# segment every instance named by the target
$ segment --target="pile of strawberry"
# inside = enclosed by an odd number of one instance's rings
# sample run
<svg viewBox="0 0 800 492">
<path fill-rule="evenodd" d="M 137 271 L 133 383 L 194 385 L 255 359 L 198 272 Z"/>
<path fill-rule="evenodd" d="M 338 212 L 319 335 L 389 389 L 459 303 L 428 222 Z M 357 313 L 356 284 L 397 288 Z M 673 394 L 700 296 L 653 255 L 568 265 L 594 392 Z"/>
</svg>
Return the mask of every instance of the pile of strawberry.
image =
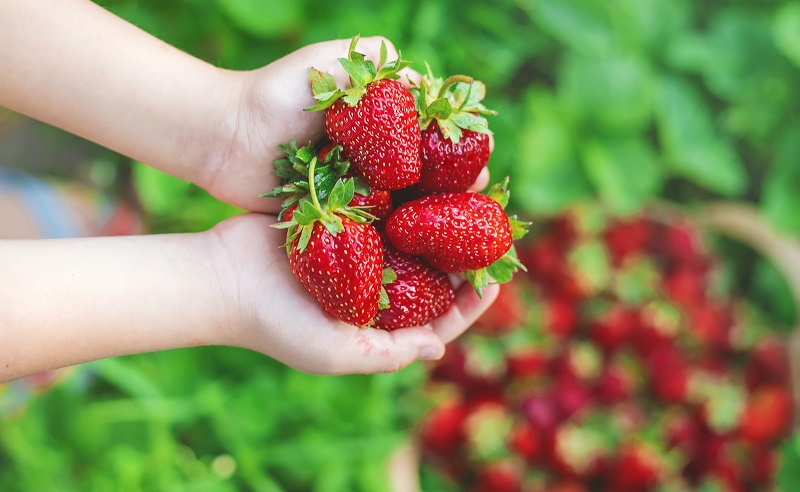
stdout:
<svg viewBox="0 0 800 492">
<path fill-rule="evenodd" d="M 351 43 L 348 57 L 339 60 L 350 77 L 350 88 L 340 89 L 331 75 L 310 69 L 311 92 L 318 103 L 307 110 L 325 110 L 326 141 L 299 148 L 294 142 L 281 148 L 288 156 L 275 162 L 275 173 L 282 178 L 282 185 L 266 196 L 283 198 L 283 207 L 277 227 L 287 229 L 287 246 L 292 272 L 327 312 L 346 323 L 390 330 L 425 324 L 448 311 L 454 300 L 454 291 L 446 274 L 464 274 L 480 294 L 490 281 L 506 282 L 520 266 L 511 243 L 524 235 L 526 225 L 503 211 L 509 197 L 508 178 L 482 194 L 467 191 L 490 159 L 490 133 L 484 114 L 494 114 L 482 105 L 486 89 L 482 83 L 460 75 L 443 80 L 428 73 L 411 92 L 399 80 L 398 72 L 411 64 L 400 57 L 386 64 L 387 48 L 382 45 L 378 66 L 356 51 L 358 36 Z"/>
<path fill-rule="evenodd" d="M 534 240 L 517 247 L 529 274 L 502 286 L 501 296 L 470 333 L 451 346 L 445 358 L 433 366 L 430 375 L 438 404 L 420 426 L 420 441 L 427 460 L 446 473 L 459 490 L 480 492 L 589 491 L 627 492 L 659 490 L 772 491 L 778 458 L 777 444 L 790 434 L 794 407 L 789 387 L 789 363 L 782 343 L 744 303 L 721 292 L 720 266 L 705 249 L 698 231 L 683 218 L 648 215 L 623 220 L 610 218 L 596 207 L 580 207 L 563 216 L 538 226 Z"/>
</svg>

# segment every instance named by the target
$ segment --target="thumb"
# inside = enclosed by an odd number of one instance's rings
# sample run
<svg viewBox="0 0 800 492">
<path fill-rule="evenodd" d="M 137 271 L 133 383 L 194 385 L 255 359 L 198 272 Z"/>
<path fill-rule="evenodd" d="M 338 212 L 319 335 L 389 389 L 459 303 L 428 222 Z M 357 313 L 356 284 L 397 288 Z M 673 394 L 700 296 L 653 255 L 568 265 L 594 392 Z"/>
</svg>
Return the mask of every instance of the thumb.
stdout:
<svg viewBox="0 0 800 492">
<path fill-rule="evenodd" d="M 428 360 L 441 358 L 445 351 L 444 343 L 439 336 L 432 331 L 423 327 L 406 328 L 390 331 L 369 328 L 363 329 L 348 326 L 341 329 L 347 330 L 330 348 L 330 361 L 332 365 L 323 372 L 334 374 L 359 373 L 392 373 L 406 367 L 416 360 L 423 359 Z"/>
</svg>

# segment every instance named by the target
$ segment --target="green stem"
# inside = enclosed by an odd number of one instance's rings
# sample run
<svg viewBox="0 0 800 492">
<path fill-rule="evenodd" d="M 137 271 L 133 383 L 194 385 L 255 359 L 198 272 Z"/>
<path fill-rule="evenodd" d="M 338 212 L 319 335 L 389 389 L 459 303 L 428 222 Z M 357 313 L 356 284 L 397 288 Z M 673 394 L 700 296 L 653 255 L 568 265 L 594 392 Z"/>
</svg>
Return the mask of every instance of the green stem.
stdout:
<svg viewBox="0 0 800 492">
<path fill-rule="evenodd" d="M 317 158 L 314 156 L 309 164 L 309 173 L 308 177 L 309 181 L 309 189 L 311 198 L 313 203 L 317 209 L 322 210 L 321 206 L 318 199 L 316 192 L 314 179 L 314 175 Z"/>
<path fill-rule="evenodd" d="M 444 96 L 449 88 L 457 83 L 464 83 L 471 84 L 475 81 L 473 78 L 465 75 L 453 75 L 444 81 L 442 86 L 437 97 L 438 98 Z"/>
</svg>

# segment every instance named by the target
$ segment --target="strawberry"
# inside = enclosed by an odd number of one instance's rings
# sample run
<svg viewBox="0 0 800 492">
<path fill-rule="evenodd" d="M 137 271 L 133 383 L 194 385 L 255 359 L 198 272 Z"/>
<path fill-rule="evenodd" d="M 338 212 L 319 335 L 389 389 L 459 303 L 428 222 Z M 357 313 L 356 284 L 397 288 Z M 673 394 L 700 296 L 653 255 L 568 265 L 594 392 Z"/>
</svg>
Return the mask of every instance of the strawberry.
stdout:
<svg viewBox="0 0 800 492">
<path fill-rule="evenodd" d="M 347 207 L 353 196 L 355 188 L 354 180 L 330 179 L 329 173 L 320 174 L 322 179 L 318 180 L 316 172 L 317 157 L 312 156 L 308 165 L 308 177 L 306 182 L 298 181 L 278 189 L 270 196 L 291 195 L 291 188 L 303 197 L 297 200 L 294 194 L 284 202 L 283 221 L 274 227 L 288 229 L 286 246 L 289 252 L 289 261 L 293 273 L 328 313 L 345 322 L 364 326 L 374 318 L 380 306 L 383 253 L 379 232 L 368 223 L 369 217 L 360 210 Z M 325 196 L 325 200 L 321 202 L 319 196 Z M 309 192 L 303 194 L 305 187 Z M 318 193 L 317 184 L 321 187 Z"/>
<path fill-rule="evenodd" d="M 512 241 L 524 235 L 528 224 L 507 216 L 503 208 L 508 202 L 508 178 L 503 182 L 492 187 L 487 195 L 466 192 L 429 195 L 404 204 L 394 211 L 385 226 L 386 232 L 393 245 L 403 252 L 421 256 L 434 267 L 447 273 L 457 273 L 466 272 L 467 277 L 479 293 L 488 285 L 490 275 L 495 281 L 502 282 L 511 280 L 513 272 L 522 267 L 512 250 Z"/>
<path fill-rule="evenodd" d="M 313 96 L 319 103 L 305 110 L 327 110 L 325 117 L 326 134 L 333 144 L 343 146 L 344 154 L 354 166 L 357 171 L 371 187 L 383 190 L 395 190 L 415 184 L 419 179 L 421 166 L 420 155 L 421 135 L 413 96 L 398 80 L 398 72 L 410 64 L 399 56 L 395 61 L 386 64 L 387 50 L 385 44 L 381 45 L 380 60 L 377 66 L 355 50 L 359 37 L 355 36 L 351 43 L 347 59 L 339 59 L 350 78 L 350 87 L 345 90 L 338 89 L 334 77 L 312 68 L 309 75 Z"/>
<path fill-rule="evenodd" d="M 427 450 L 439 454 L 446 455 L 454 453 L 459 446 L 463 443 L 466 436 L 464 426 L 469 413 L 468 408 L 460 402 L 452 401 L 443 404 L 433 410 L 422 423 L 421 434 L 422 445 Z"/>
<path fill-rule="evenodd" d="M 613 353 L 633 338 L 639 325 L 640 320 L 638 311 L 624 306 L 615 306 L 607 312 L 603 314 L 602 318 L 596 320 L 589 325 L 589 335 L 594 342 L 605 351 L 609 353 Z"/>
<path fill-rule="evenodd" d="M 483 115 L 496 113 L 485 108 L 481 103 L 486 91 L 482 83 L 462 75 L 456 75 L 445 80 L 435 78 L 428 67 L 428 73 L 423 79 L 419 88 L 413 89 L 419 114 L 422 141 L 420 154 L 422 167 L 419 181 L 415 187 L 420 194 L 466 191 L 486 165 L 490 155 L 489 137 L 491 133 Z"/>
<path fill-rule="evenodd" d="M 614 469 L 609 481 L 609 489 L 616 492 L 639 491 L 649 490 L 658 483 L 659 478 L 664 468 L 663 457 L 654 449 L 642 442 L 632 442 L 625 445 L 617 456 Z"/>
<path fill-rule="evenodd" d="M 761 385 L 767 383 L 773 383 L 784 384 L 788 382 L 789 372 L 789 364 L 787 351 L 777 338 L 767 338 L 756 345 L 753 349 L 746 367 L 745 374 L 748 389 L 752 390 Z"/>
<path fill-rule="evenodd" d="M 740 431 L 743 438 L 749 442 L 755 444 L 770 443 L 788 434 L 793 414 L 793 402 L 789 391 L 781 386 L 765 386 L 759 389 L 754 393 L 749 401 L 742 420 Z"/>
<path fill-rule="evenodd" d="M 498 297 L 490 307 L 473 325 L 473 330 L 481 334 L 499 336 L 518 328 L 524 323 L 527 315 L 528 309 L 522 296 L 522 289 L 520 283 L 516 280 L 501 285 Z"/>
<path fill-rule="evenodd" d="M 393 273 L 385 286 L 389 307 L 380 311 L 375 319 L 375 326 L 386 330 L 423 325 L 445 313 L 453 303 L 455 297 L 453 289 L 446 275 L 434 269 L 417 258 L 399 251 L 384 240 L 384 271 L 391 270 Z"/>
<path fill-rule="evenodd" d="M 528 424 L 521 424 L 516 426 L 510 433 L 508 446 L 516 453 L 530 463 L 537 461 L 541 455 L 542 450 L 541 435 L 535 428 Z"/>
<path fill-rule="evenodd" d="M 474 492 L 516 492 L 520 491 L 522 482 L 522 476 L 521 472 L 516 464 L 512 462 L 499 461 L 491 464 L 480 471 L 477 482 L 471 490 Z"/>
</svg>

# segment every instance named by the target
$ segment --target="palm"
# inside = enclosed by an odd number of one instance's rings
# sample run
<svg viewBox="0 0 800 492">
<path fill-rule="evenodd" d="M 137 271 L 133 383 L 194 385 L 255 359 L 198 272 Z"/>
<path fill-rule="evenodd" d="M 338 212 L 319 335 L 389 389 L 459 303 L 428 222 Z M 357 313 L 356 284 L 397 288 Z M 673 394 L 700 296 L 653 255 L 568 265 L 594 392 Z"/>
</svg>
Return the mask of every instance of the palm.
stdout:
<svg viewBox="0 0 800 492">
<path fill-rule="evenodd" d="M 215 231 L 221 239 L 228 271 L 222 275 L 231 274 L 236 295 L 235 304 L 239 312 L 246 313 L 236 329 L 240 335 L 240 345 L 265 353 L 301 370 L 317 373 L 337 373 L 391 371 L 397 370 L 418 358 L 421 347 L 431 347 L 440 353 L 444 344 L 457 337 L 487 308 L 496 295 L 496 289 L 487 289 L 482 299 L 478 298 L 470 286 L 465 284 L 458 288 L 456 302 L 450 311 L 427 327 L 411 328 L 389 332 L 373 329 L 364 329 L 341 322 L 327 314 L 293 276 L 282 245 L 285 241 L 285 233 L 269 226 L 277 221 L 273 215 L 247 214 L 229 219 L 216 227 Z"/>
</svg>

